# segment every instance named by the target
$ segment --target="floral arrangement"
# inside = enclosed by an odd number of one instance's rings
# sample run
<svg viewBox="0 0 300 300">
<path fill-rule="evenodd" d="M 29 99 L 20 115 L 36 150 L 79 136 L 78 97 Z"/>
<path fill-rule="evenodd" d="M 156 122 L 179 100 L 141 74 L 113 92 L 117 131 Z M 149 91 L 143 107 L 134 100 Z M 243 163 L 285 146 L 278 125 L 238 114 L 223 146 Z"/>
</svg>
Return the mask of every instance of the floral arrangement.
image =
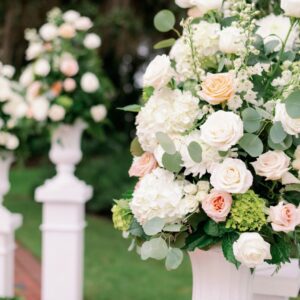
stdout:
<svg viewBox="0 0 300 300">
<path fill-rule="evenodd" d="M 155 15 L 154 24 L 162 32 L 172 30 L 178 33 L 178 39 L 168 39 L 157 44 L 156 48 L 172 46 L 170 53 L 156 56 L 148 67 L 143 77 L 144 89 L 144 106 L 134 105 L 124 109 L 138 112 L 136 119 L 136 138 L 132 141 L 131 149 L 134 159 L 128 175 L 139 177 L 138 182 L 133 192 L 127 192 L 112 208 L 114 226 L 132 239 L 131 249 L 136 248 L 142 259 L 164 259 L 168 270 L 178 268 L 183 258 L 183 250 L 192 251 L 197 248 L 205 250 L 221 245 L 225 259 L 238 266 L 243 265 L 252 269 L 265 261 L 279 266 L 293 255 L 299 256 L 299 236 L 296 229 L 300 223 L 300 138 L 300 37 L 299 32 L 300 0 L 281 0 L 281 15 L 261 16 L 254 3 L 242 0 L 176 0 L 177 5 L 188 9 L 188 17 L 180 22 L 183 29 L 181 36 L 175 28 L 175 18 L 171 11 L 165 10 Z"/>
<path fill-rule="evenodd" d="M 20 144 L 21 128 L 21 124 L 23 117 L 23 115 L 26 110 L 26 105 L 25 100 L 22 95 L 22 89 L 18 82 L 12 79 L 14 75 L 15 71 L 14 67 L 9 65 L 5 65 L 0 62 L 0 129 L 0 151 L 13 151 L 17 149 Z M 19 103 L 16 108 L 15 103 Z M 21 136 L 24 137 L 24 132 Z"/>
<path fill-rule="evenodd" d="M 81 118 L 88 124 L 91 131 L 96 131 L 100 127 L 95 125 L 106 118 L 108 101 L 111 97 L 113 92 L 112 85 L 103 72 L 97 50 L 101 45 L 101 39 L 97 34 L 89 32 L 94 25 L 88 17 L 81 16 L 78 12 L 72 10 L 62 13 L 60 9 L 54 8 L 48 14 L 48 20 L 39 30 L 29 29 L 25 32 L 25 37 L 29 43 L 26 53 L 26 58 L 30 63 L 20 76 L 20 82 L 26 89 L 26 100 L 29 106 L 27 117 L 37 122 L 56 125 L 60 123 L 72 124 L 76 119 Z"/>
</svg>

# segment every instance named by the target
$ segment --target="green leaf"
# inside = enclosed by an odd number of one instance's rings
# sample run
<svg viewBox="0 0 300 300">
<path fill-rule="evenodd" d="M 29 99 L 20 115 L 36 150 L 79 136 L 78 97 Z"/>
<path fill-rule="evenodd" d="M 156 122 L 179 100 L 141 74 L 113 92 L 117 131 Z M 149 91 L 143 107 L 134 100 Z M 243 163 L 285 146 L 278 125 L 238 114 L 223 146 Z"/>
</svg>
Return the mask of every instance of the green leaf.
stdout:
<svg viewBox="0 0 300 300">
<path fill-rule="evenodd" d="M 265 52 L 267 55 L 273 52 L 274 52 L 275 48 L 280 44 L 280 41 L 276 39 L 277 40 L 272 40 L 266 43 L 265 46 Z"/>
<path fill-rule="evenodd" d="M 220 61 L 219 63 L 217 72 L 220 73 L 223 69 L 225 65 L 226 60 L 224 56 L 223 56 Z"/>
<path fill-rule="evenodd" d="M 231 25 L 233 22 L 238 20 L 238 17 L 236 16 L 230 16 L 232 17 L 227 17 L 222 19 L 221 22 L 222 27 L 226 27 L 231 26 Z"/>
<path fill-rule="evenodd" d="M 199 163 L 202 161 L 202 149 L 199 143 L 198 143 L 194 141 L 188 145 L 188 151 L 191 158 L 194 162 Z"/>
<path fill-rule="evenodd" d="M 116 109 L 121 110 L 129 112 L 139 112 L 141 110 L 141 106 L 137 104 L 131 104 L 133 105 L 129 105 L 121 108 L 118 108 Z"/>
<path fill-rule="evenodd" d="M 239 143 L 240 147 L 247 152 L 250 156 L 255 157 L 256 157 L 262 154 L 263 152 L 263 144 L 260 138 L 256 135 L 250 133 L 246 133 L 240 140 Z"/>
<path fill-rule="evenodd" d="M 293 140 L 292 136 L 288 135 L 287 135 L 285 139 L 280 143 L 274 143 L 271 139 L 269 135 L 268 139 L 268 143 L 269 147 L 275 150 L 281 150 L 283 151 L 290 148 L 293 142 Z"/>
<path fill-rule="evenodd" d="M 167 270 L 169 271 L 172 270 L 177 269 L 182 262 L 183 260 L 183 253 L 180 249 L 174 248 L 170 248 L 167 254 L 165 265 Z"/>
<path fill-rule="evenodd" d="M 152 239 L 149 241 L 144 242 L 141 248 L 141 256 L 143 260 L 145 260 L 149 258 L 160 260 L 164 259 L 167 255 L 168 251 L 168 247 L 165 241 L 165 240 L 160 237 Z"/>
<path fill-rule="evenodd" d="M 203 249 L 207 249 L 212 245 L 216 243 L 219 239 L 204 234 L 200 236 L 197 232 L 194 234 L 189 236 L 186 240 L 187 245 L 187 249 L 188 251 L 192 251 L 196 248 Z"/>
<path fill-rule="evenodd" d="M 282 126 L 281 122 L 275 122 L 272 126 L 270 130 L 270 138 L 274 144 L 283 142 L 287 135 L 287 134 L 284 130 Z"/>
<path fill-rule="evenodd" d="M 224 223 L 217 223 L 210 219 L 206 224 L 205 222 L 204 228 L 204 232 L 208 235 L 215 237 L 222 237 L 226 232 L 231 231 L 226 228 Z"/>
<path fill-rule="evenodd" d="M 182 161 L 181 156 L 179 152 L 176 152 L 176 153 L 172 155 L 173 154 L 164 153 L 162 160 L 163 165 L 167 170 L 171 172 L 177 173 L 181 170 L 182 166 L 181 168 Z"/>
<path fill-rule="evenodd" d="M 242 118 L 244 123 L 244 127 L 247 132 L 251 133 L 255 132 L 260 129 L 261 123 L 261 115 L 254 109 L 249 107 L 242 111 Z"/>
<path fill-rule="evenodd" d="M 139 142 L 137 137 L 135 137 L 132 141 L 130 145 L 130 151 L 133 156 L 141 156 L 144 152 L 144 151 L 141 146 Z"/>
<path fill-rule="evenodd" d="M 154 49 L 159 50 L 157 49 L 168 48 L 172 46 L 173 46 L 176 41 L 174 38 L 169 38 L 171 39 L 166 39 L 159 42 L 154 45 Z"/>
<path fill-rule="evenodd" d="M 161 32 L 167 32 L 174 28 L 175 22 L 175 17 L 172 11 L 168 10 L 162 10 L 155 15 L 154 20 L 154 25 L 157 30 Z"/>
<path fill-rule="evenodd" d="M 284 190 L 287 191 L 295 191 L 300 192 L 300 184 L 290 184 L 286 186 Z"/>
<path fill-rule="evenodd" d="M 282 61 L 284 61 L 288 60 L 292 62 L 294 61 L 296 57 L 296 53 L 292 51 L 288 51 L 284 53 L 282 57 Z"/>
<path fill-rule="evenodd" d="M 172 155 L 176 153 L 176 149 L 175 145 L 168 135 L 162 132 L 157 132 L 156 134 L 156 138 L 159 143 L 165 152 Z"/>
<path fill-rule="evenodd" d="M 130 227 L 129 231 L 131 235 L 139 237 L 143 237 L 144 236 L 144 232 L 142 226 L 138 223 L 136 219 L 133 219 L 133 220 Z"/>
<path fill-rule="evenodd" d="M 239 238 L 239 235 L 237 233 L 233 232 L 234 233 L 229 233 L 224 236 L 222 242 L 222 247 L 223 253 L 226 259 L 227 260 L 232 263 L 238 268 L 240 265 L 240 264 L 236 259 L 234 255 L 233 249 L 233 245 L 235 241 Z"/>
<path fill-rule="evenodd" d="M 156 217 L 147 222 L 143 225 L 143 229 L 146 234 L 150 236 L 152 236 L 162 231 L 163 227 L 165 226 L 165 222 L 163 219 Z"/>
<path fill-rule="evenodd" d="M 170 224 L 166 225 L 163 229 L 163 231 L 170 232 L 180 232 L 182 225 L 180 224 Z"/>
<path fill-rule="evenodd" d="M 300 118 L 300 91 L 298 88 L 297 90 L 290 94 L 287 98 L 285 102 L 286 111 L 291 118 Z"/>
<path fill-rule="evenodd" d="M 290 261 L 291 247 L 291 242 L 287 240 L 289 238 L 286 236 L 276 236 L 275 239 L 275 243 L 271 243 L 271 253 L 272 259 L 267 261 L 268 263 L 275 264 L 285 263 Z"/>
<path fill-rule="evenodd" d="M 179 248 L 183 248 L 185 246 L 187 235 L 188 237 L 188 233 L 186 232 L 181 232 L 176 238 L 176 239 L 171 245 L 174 247 Z"/>
</svg>

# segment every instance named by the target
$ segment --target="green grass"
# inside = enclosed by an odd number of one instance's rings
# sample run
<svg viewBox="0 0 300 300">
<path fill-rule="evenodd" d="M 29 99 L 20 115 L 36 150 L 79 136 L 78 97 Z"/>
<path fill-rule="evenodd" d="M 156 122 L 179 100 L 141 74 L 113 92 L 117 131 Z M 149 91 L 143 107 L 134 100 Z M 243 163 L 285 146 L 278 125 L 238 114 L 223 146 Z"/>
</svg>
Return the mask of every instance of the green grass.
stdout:
<svg viewBox="0 0 300 300">
<path fill-rule="evenodd" d="M 129 241 L 122 238 L 120 232 L 114 230 L 110 220 L 104 217 L 102 218 L 92 216 L 87 217 L 88 225 L 86 232 L 85 275 L 85 300 L 142 300 L 165 299 L 180 300 L 191 299 L 191 273 L 190 266 L 187 256 L 184 263 L 178 270 L 171 272 L 167 272 L 161 262 L 153 261 L 142 262 L 137 254 L 132 252 L 128 252 Z M 33 202 L 33 187 L 42 182 L 49 175 L 49 170 L 45 169 L 13 169 L 11 176 L 12 189 L 6 199 L 5 204 L 11 211 L 23 213 L 24 219 L 24 224 L 17 233 L 17 239 L 36 256 L 40 258 L 41 248 L 41 238 L 39 228 L 41 221 L 41 205 Z"/>
</svg>

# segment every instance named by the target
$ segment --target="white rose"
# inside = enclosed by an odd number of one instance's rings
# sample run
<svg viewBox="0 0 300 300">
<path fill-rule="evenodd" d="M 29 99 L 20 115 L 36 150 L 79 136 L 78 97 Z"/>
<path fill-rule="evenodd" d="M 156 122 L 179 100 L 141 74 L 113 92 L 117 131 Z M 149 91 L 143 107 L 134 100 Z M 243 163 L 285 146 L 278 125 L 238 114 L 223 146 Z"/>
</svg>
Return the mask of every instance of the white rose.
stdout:
<svg viewBox="0 0 300 300">
<path fill-rule="evenodd" d="M 243 123 L 240 117 L 236 114 L 232 112 L 227 112 L 220 110 L 209 116 L 204 124 L 200 127 L 201 131 L 201 138 L 203 142 L 221 151 L 226 151 L 230 149 L 234 145 L 238 142 L 243 135 Z"/>
<path fill-rule="evenodd" d="M 241 30 L 235 27 L 226 27 L 220 32 L 219 47 L 222 52 L 230 54 L 234 53 L 234 54 L 239 52 L 245 49 L 245 37 L 241 32 Z"/>
<path fill-rule="evenodd" d="M 263 263 L 267 259 L 271 259 L 270 244 L 264 241 L 264 239 L 257 233 L 242 233 L 237 241 L 233 245 L 233 251 L 236 259 L 240 262 L 247 267 L 252 268 L 256 267 L 258 265 Z"/>
<path fill-rule="evenodd" d="M 42 44 L 40 43 L 33 43 L 27 48 L 26 53 L 26 59 L 29 60 L 35 59 L 37 57 L 42 53 L 43 53 L 44 49 Z"/>
<path fill-rule="evenodd" d="M 46 119 L 48 115 L 49 104 L 48 100 L 44 97 L 39 97 L 37 98 L 31 102 L 30 112 L 32 117 L 36 120 L 41 122 L 46 120 Z"/>
<path fill-rule="evenodd" d="M 211 10 L 220 10 L 222 6 L 223 2 L 223 0 L 191 0 L 191 3 L 196 6 L 197 6 L 200 11 L 204 14 Z"/>
<path fill-rule="evenodd" d="M 63 18 L 65 22 L 69 23 L 73 23 L 80 18 L 80 14 L 76 11 L 74 10 L 70 10 L 66 11 L 63 15 Z"/>
<path fill-rule="evenodd" d="M 93 25 L 92 20 L 91 22 L 90 18 L 86 17 L 81 17 L 74 22 L 75 27 L 77 30 L 86 31 L 90 29 Z"/>
<path fill-rule="evenodd" d="M 169 82 L 172 77 L 172 73 L 171 62 L 169 56 L 165 55 L 157 55 L 152 61 L 147 68 L 143 78 L 143 87 L 152 86 L 157 89 L 164 87 Z"/>
<path fill-rule="evenodd" d="M 184 8 L 189 8 L 193 6 L 192 1 L 193 0 L 175 0 L 175 2 L 179 7 Z"/>
<path fill-rule="evenodd" d="M 47 41 L 51 41 L 55 38 L 56 38 L 58 33 L 58 29 L 55 25 L 48 23 L 46 23 L 40 28 L 39 33 L 43 40 Z"/>
<path fill-rule="evenodd" d="M 295 119 L 290 117 L 287 112 L 284 103 L 277 103 L 275 110 L 275 113 L 274 122 L 278 122 L 277 121 L 281 122 L 283 128 L 285 132 L 291 135 L 298 135 L 300 132 L 300 118 Z"/>
<path fill-rule="evenodd" d="M 253 177 L 251 173 L 247 168 L 244 162 L 238 159 L 226 158 L 223 162 L 219 164 L 213 169 L 212 174 L 210 180 L 212 185 L 216 190 L 220 191 L 224 191 L 230 193 L 236 193 L 241 194 L 247 192 L 251 186 L 253 182 Z"/>
<path fill-rule="evenodd" d="M 6 144 L 6 148 L 9 150 L 15 150 L 19 145 L 19 139 L 14 135 L 9 134 L 7 137 Z"/>
<path fill-rule="evenodd" d="M 98 90 L 100 85 L 99 82 L 99 81 L 95 74 L 88 72 L 82 76 L 80 83 L 82 90 L 88 93 L 93 93 Z"/>
<path fill-rule="evenodd" d="M 107 114 L 107 110 L 105 106 L 100 104 L 100 105 L 95 106 L 91 107 L 90 112 L 92 117 L 95 122 L 99 122 L 103 120 L 106 116 Z"/>
<path fill-rule="evenodd" d="M 285 11 L 285 15 L 292 17 L 300 18 L 300 0 L 281 0 L 281 8 Z"/>
<path fill-rule="evenodd" d="M 24 87 L 28 87 L 34 80 L 34 76 L 33 69 L 32 65 L 29 65 L 22 73 L 19 80 L 20 84 Z"/>
<path fill-rule="evenodd" d="M 11 78 L 14 76 L 15 72 L 15 68 L 13 66 L 9 65 L 3 65 L 1 69 L 1 74 L 6 77 L 10 79 Z"/>
<path fill-rule="evenodd" d="M 291 159 L 282 151 L 277 150 L 279 151 L 269 151 L 259 156 L 256 161 L 252 163 L 253 166 L 257 175 L 261 176 L 266 177 L 266 180 L 277 180 L 281 179 L 284 174 L 289 170 L 290 161 Z"/>
<path fill-rule="evenodd" d="M 34 71 L 36 75 L 44 77 L 48 75 L 50 71 L 51 68 L 49 62 L 45 59 L 40 59 L 35 63 L 34 67 Z"/>
<path fill-rule="evenodd" d="M 65 110 L 62 106 L 54 104 L 54 106 L 53 104 L 49 110 L 48 115 L 51 120 L 55 122 L 60 121 L 65 117 Z"/>
<path fill-rule="evenodd" d="M 100 47 L 101 43 L 101 39 L 98 35 L 94 33 L 90 33 L 89 35 L 88 33 L 83 42 L 84 46 L 89 49 L 95 49 Z"/>
</svg>

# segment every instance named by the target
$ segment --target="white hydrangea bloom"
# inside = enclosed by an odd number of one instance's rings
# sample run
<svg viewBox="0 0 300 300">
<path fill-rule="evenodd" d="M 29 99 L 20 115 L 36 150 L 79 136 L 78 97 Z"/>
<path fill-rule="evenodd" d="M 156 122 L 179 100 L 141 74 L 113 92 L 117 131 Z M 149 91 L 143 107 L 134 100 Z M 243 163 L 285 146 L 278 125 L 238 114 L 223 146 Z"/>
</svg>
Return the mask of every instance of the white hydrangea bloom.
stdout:
<svg viewBox="0 0 300 300">
<path fill-rule="evenodd" d="M 195 178 L 198 174 L 200 178 L 207 172 L 211 173 L 214 166 L 222 160 L 218 152 L 215 148 L 211 147 L 204 143 L 201 139 L 201 134 L 199 130 L 195 130 L 190 134 L 186 136 L 182 137 L 182 145 L 180 151 L 182 158 L 183 162 L 182 166 L 186 168 L 185 169 L 184 175 L 188 175 L 192 174 Z M 202 149 L 202 161 L 199 163 L 194 162 L 190 156 L 188 149 L 188 147 L 191 142 L 198 142 Z"/>
<path fill-rule="evenodd" d="M 137 134 L 140 144 L 145 151 L 153 152 L 157 145 L 156 134 L 158 132 L 163 132 L 167 134 L 171 137 L 175 137 L 183 133 L 187 130 L 191 128 L 199 114 L 198 99 L 192 96 L 191 92 L 183 92 L 179 90 L 172 90 L 168 88 L 163 88 L 163 89 L 155 91 L 153 95 L 139 113 L 136 118 Z"/>
<path fill-rule="evenodd" d="M 134 192 L 132 201 L 130 203 L 130 207 L 135 217 L 140 224 L 144 224 L 148 221 L 156 217 L 162 218 L 168 223 L 181 221 L 186 215 L 197 210 L 199 206 L 199 202 L 195 196 L 190 194 L 186 195 L 184 191 L 184 187 L 191 184 L 189 182 L 182 180 L 176 180 L 174 174 L 161 168 L 157 168 L 151 173 L 145 176 L 140 180 L 139 185 Z"/>
</svg>

